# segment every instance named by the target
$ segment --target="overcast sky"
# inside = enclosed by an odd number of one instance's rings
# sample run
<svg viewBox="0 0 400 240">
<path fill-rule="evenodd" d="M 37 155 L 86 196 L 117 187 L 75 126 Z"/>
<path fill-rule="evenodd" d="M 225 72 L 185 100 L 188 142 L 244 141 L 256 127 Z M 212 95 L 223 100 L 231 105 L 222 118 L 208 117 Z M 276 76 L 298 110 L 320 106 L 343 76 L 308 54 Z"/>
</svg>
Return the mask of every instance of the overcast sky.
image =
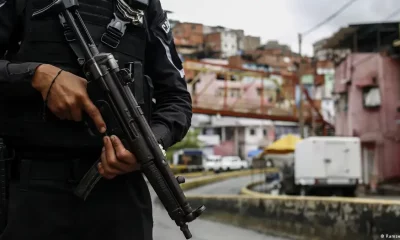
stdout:
<svg viewBox="0 0 400 240">
<path fill-rule="evenodd" d="M 169 15 L 170 18 L 182 21 L 202 23 L 208 25 L 219 25 L 236 29 L 243 29 L 247 35 L 261 36 L 262 43 L 270 39 L 275 39 L 282 43 L 289 44 L 296 52 L 298 49 L 297 38 L 297 33 L 307 31 L 336 11 L 349 0 L 161 0 L 164 9 L 175 12 Z M 340 27 L 355 23 L 381 21 L 386 18 L 397 9 L 400 8 L 400 0 L 358 0 L 337 17 L 304 38 L 303 49 L 303 53 L 312 54 L 312 44 L 316 41 L 329 36 L 339 29 Z M 400 14 L 399 14 L 389 20 L 400 20 Z"/>
</svg>

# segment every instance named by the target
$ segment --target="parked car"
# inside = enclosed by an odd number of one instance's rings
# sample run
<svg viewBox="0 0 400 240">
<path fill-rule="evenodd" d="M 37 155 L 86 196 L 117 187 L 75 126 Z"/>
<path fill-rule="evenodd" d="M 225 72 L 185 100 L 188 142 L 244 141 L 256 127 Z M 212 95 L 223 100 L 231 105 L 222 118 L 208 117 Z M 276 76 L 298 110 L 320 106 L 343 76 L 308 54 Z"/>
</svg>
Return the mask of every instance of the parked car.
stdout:
<svg viewBox="0 0 400 240">
<path fill-rule="evenodd" d="M 205 163 L 204 168 L 206 171 L 210 171 L 219 172 L 221 168 L 221 165 L 222 157 L 218 155 L 210 155 L 206 157 L 206 159 Z"/>
<path fill-rule="evenodd" d="M 247 169 L 249 166 L 248 162 L 246 160 L 242 160 L 240 157 L 236 156 L 223 156 L 221 160 L 221 164 L 220 169 L 222 171 L 227 171 L 234 170 Z"/>
</svg>

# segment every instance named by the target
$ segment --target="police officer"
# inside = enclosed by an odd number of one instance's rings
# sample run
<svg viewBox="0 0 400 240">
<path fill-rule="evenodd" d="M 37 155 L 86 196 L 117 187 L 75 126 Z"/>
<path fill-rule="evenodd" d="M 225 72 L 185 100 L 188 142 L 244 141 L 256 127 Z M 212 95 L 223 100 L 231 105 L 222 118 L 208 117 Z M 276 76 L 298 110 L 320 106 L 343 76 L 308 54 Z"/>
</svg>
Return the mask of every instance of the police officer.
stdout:
<svg viewBox="0 0 400 240">
<path fill-rule="evenodd" d="M 134 155 L 125 149 L 118 137 L 94 137 L 89 134 L 83 120 L 86 115 L 94 122 L 99 132 L 104 132 L 107 126 L 99 110 L 91 100 L 87 91 L 88 83 L 82 73 L 77 56 L 66 40 L 67 29 L 63 28 L 56 16 L 40 20 L 31 20 L 33 12 L 50 4 L 52 0 L 24 0 L 22 7 L 20 0 L 0 0 L 0 56 L 5 56 L 0 62 L 0 135 L 14 152 L 14 159 L 11 163 L 10 203 L 7 226 L 1 236 L 0 240 L 41 239 L 82 239 L 145 240 L 152 239 L 152 229 L 153 225 L 151 197 Z M 190 127 L 192 113 L 190 96 L 184 78 L 182 65 L 175 48 L 168 18 L 162 8 L 159 0 L 150 0 L 146 9 L 136 9 L 135 0 L 79 0 L 79 11 L 96 44 L 112 51 L 121 67 L 136 61 L 143 63 L 143 72 L 149 77 L 135 85 L 135 94 L 140 93 L 148 121 L 159 143 L 166 149 L 182 139 Z M 97 168 L 104 178 L 97 184 L 85 202 L 73 195 L 73 189 L 89 168 L 100 156 L 101 162 Z M 116 15 L 128 23 L 122 37 L 113 42 L 108 25 Z M 129 13 L 136 13 L 137 21 L 133 21 Z M 129 6 L 131 11 L 122 11 Z"/>
</svg>

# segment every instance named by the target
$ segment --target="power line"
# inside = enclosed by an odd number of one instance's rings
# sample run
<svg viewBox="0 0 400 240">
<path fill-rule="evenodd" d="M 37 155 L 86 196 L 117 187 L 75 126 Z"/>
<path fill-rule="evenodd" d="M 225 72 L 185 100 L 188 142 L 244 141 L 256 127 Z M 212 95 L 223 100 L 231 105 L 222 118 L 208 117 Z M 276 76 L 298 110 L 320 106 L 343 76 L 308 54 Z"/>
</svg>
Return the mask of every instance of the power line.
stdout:
<svg viewBox="0 0 400 240">
<path fill-rule="evenodd" d="M 400 13 L 400 8 L 397 9 L 387 17 L 386 16 L 385 20 L 388 20 L 392 18 L 393 17 L 394 17 Z"/>
<path fill-rule="evenodd" d="M 331 20 L 336 17 L 351 5 L 357 1 L 359 0 L 351 0 L 345 4 L 338 10 L 330 16 L 320 23 L 315 26 L 309 30 L 303 33 L 302 35 L 303 37 L 314 31 L 325 24 Z"/>
</svg>

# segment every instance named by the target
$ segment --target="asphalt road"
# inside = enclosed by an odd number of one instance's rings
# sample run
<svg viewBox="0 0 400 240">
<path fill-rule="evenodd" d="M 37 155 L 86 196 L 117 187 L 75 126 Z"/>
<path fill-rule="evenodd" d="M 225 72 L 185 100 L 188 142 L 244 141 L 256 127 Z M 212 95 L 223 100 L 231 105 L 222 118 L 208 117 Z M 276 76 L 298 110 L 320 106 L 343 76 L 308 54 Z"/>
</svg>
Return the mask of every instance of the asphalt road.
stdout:
<svg viewBox="0 0 400 240">
<path fill-rule="evenodd" d="M 247 239 L 256 240 L 286 240 L 281 238 L 267 236 L 253 231 L 240 228 L 231 225 L 200 219 L 198 219 L 188 225 L 193 235 L 192 240 L 224 240 L 228 239 L 233 240 L 243 240 Z M 154 240 L 163 240 L 167 239 L 180 240 L 185 240 L 184 236 L 174 222 L 169 217 L 163 207 L 157 203 L 153 203 L 154 229 Z M 221 194 L 238 194 L 241 188 L 251 181 L 251 177 L 241 177 L 239 178 L 231 179 L 216 183 L 193 190 L 187 191 L 186 194 L 210 194 L 214 195 Z M 151 186 L 148 185 L 154 199 L 156 198 L 155 194 Z M 256 179 L 257 181 L 261 179 Z"/>
<path fill-rule="evenodd" d="M 215 183 L 207 185 L 201 187 L 186 191 L 187 194 L 198 195 L 198 194 L 213 195 L 236 195 L 240 193 L 241 188 L 252 182 L 264 180 L 264 175 L 262 174 L 254 174 L 256 175 L 234 178 Z"/>
<path fill-rule="evenodd" d="M 220 223 L 201 219 L 198 219 L 188 225 L 193 235 L 192 240 L 223 240 L 227 239 L 238 240 L 243 240 L 247 239 L 256 240 L 286 240 L 283 238 L 268 236 L 249 230 L 244 229 L 230 225 Z M 190 190 L 184 192 L 188 195 L 196 195 L 200 194 L 211 195 L 235 195 L 239 193 L 242 187 L 252 182 L 264 180 L 264 174 L 257 174 L 257 175 L 241 177 L 226 180 Z M 184 236 L 176 225 L 169 217 L 164 209 L 157 203 L 153 203 L 154 227 L 154 240 L 163 240 L 167 239 L 180 240 L 180 239 L 185 240 Z M 400 199 L 399 197 L 371 196 L 369 198 Z M 149 186 L 154 200 L 156 196 L 150 185 Z"/>
</svg>

